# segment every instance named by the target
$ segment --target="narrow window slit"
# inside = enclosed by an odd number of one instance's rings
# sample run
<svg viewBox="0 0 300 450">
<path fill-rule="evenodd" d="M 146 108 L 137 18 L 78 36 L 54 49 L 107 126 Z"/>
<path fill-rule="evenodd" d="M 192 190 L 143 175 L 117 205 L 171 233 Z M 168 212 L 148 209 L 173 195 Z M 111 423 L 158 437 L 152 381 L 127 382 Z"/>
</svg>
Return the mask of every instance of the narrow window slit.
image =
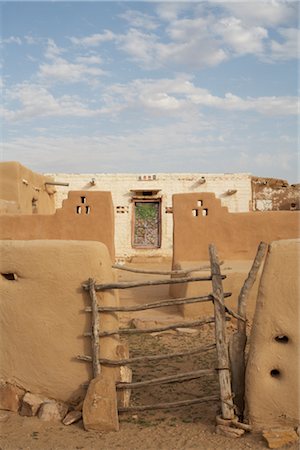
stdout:
<svg viewBox="0 0 300 450">
<path fill-rule="evenodd" d="M 91 209 L 90 206 L 86 206 L 86 214 L 90 214 Z"/>
<path fill-rule="evenodd" d="M 82 210 L 81 206 L 77 206 L 76 208 L 76 212 L 77 214 L 81 214 Z"/>
<path fill-rule="evenodd" d="M 275 341 L 277 341 L 277 342 L 285 344 L 289 342 L 289 338 L 285 335 L 278 335 L 275 337 Z"/>
<path fill-rule="evenodd" d="M 196 217 L 198 216 L 198 209 L 194 209 L 192 210 L 192 214 L 195 218 Z"/>
<path fill-rule="evenodd" d="M 17 274 L 13 273 L 1 273 L 2 277 L 8 280 L 13 281 L 17 281 L 17 278 L 18 280 Z"/>
<path fill-rule="evenodd" d="M 86 197 L 85 196 L 81 196 L 81 203 L 84 204 L 86 203 Z"/>
</svg>

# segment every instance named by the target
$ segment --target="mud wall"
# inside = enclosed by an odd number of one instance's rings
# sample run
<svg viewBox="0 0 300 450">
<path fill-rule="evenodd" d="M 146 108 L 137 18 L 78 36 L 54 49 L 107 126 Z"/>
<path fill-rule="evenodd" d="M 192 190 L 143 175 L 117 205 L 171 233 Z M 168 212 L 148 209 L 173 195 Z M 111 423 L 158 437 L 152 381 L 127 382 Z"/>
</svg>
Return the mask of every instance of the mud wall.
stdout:
<svg viewBox="0 0 300 450">
<path fill-rule="evenodd" d="M 84 308 L 91 305 L 88 294 L 80 287 L 90 276 L 101 283 L 114 281 L 108 249 L 102 244 L 94 242 L 37 241 L 0 241 L 1 258 L 0 263 L 0 319 L 1 353 L 0 378 L 17 384 L 30 391 L 65 401 L 74 401 L 86 394 L 81 385 L 92 378 L 91 364 L 78 361 L 73 357 L 77 355 L 91 355 L 91 339 L 82 335 L 91 330 L 91 314 L 84 312 Z M 101 338 L 100 357 L 117 359 L 118 341 L 116 337 Z M 107 313 L 102 315 L 99 330 L 104 331 L 119 329 L 116 315 Z M 101 304 L 108 306 L 117 306 L 118 300 L 113 291 L 101 293 Z M 15 279 L 7 279 L 4 274 L 15 274 Z M 106 371 L 112 369 L 103 367 L 102 374 Z"/>
<path fill-rule="evenodd" d="M 145 174 L 122 173 L 106 174 L 101 173 L 79 174 L 56 173 L 51 174 L 56 180 L 69 183 L 68 187 L 60 187 L 56 195 L 57 207 L 61 206 L 62 200 L 67 197 L 69 191 L 78 190 L 84 190 L 90 192 L 97 190 L 111 192 L 115 211 L 115 236 L 116 256 L 120 261 L 132 258 L 163 257 L 172 258 L 172 242 L 173 228 L 172 205 L 172 195 L 176 193 L 200 192 L 214 192 L 217 198 L 220 198 L 222 205 L 227 206 L 230 212 L 248 212 L 251 207 L 251 175 L 246 173 L 233 174 L 217 173 L 167 173 Z M 133 190 L 139 190 L 141 195 L 142 191 L 157 190 L 157 196 L 161 201 L 161 244 L 159 248 L 133 248 L 132 243 L 132 229 L 134 217 L 134 203 L 132 198 L 136 195 Z"/>
<path fill-rule="evenodd" d="M 0 165 L 0 209 L 1 213 L 12 214 L 53 214 L 55 211 L 55 197 L 54 199 L 55 190 L 53 186 L 44 184 L 48 181 L 55 181 L 52 177 L 40 175 L 28 169 L 17 162 L 2 162 Z"/>
<path fill-rule="evenodd" d="M 299 279 L 300 239 L 296 240 L 285 240 L 272 243 L 269 250 L 261 279 L 253 325 L 250 338 L 250 347 L 246 375 L 246 396 L 249 419 L 255 428 L 259 429 L 281 425 L 299 426 L 300 413 L 299 390 L 300 379 L 299 358 Z"/>
<path fill-rule="evenodd" d="M 56 214 L 50 215 L 4 215 L 0 216 L 0 239 L 28 240 L 39 239 L 85 240 L 102 242 L 107 246 L 112 260 L 114 260 L 114 214 L 111 194 L 108 192 L 97 192 L 73 191 L 69 193 L 68 199 L 64 201 L 61 209 L 56 210 Z"/>
<path fill-rule="evenodd" d="M 216 245 L 220 259 L 229 259 L 238 260 L 253 259 L 260 241 L 270 242 L 276 240 L 300 237 L 299 225 L 300 213 L 296 211 L 278 211 L 238 213 L 229 213 L 226 207 L 222 206 L 220 200 L 212 193 L 200 193 L 198 194 L 178 194 L 173 196 L 173 214 L 174 222 L 173 245 L 173 267 L 182 261 L 196 261 L 208 259 L 208 247 L 211 242 Z"/>
<path fill-rule="evenodd" d="M 289 185 L 287 181 L 278 179 L 268 178 L 252 177 L 251 181 L 252 191 L 252 198 L 253 210 L 267 211 L 268 210 L 300 210 L 300 184 L 295 184 Z"/>
</svg>

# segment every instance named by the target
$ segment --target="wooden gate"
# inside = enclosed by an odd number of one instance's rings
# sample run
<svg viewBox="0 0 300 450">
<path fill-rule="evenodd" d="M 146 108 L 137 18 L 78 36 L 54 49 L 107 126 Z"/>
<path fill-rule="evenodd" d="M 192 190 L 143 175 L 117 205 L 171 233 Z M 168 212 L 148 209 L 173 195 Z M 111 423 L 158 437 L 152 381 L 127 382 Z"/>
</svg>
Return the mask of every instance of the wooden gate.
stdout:
<svg viewBox="0 0 300 450">
<path fill-rule="evenodd" d="M 210 369 L 204 369 L 137 382 L 125 383 L 117 383 L 116 390 L 129 389 L 134 389 L 153 385 L 194 380 L 205 375 L 212 375 L 217 372 L 219 381 L 220 391 L 219 395 L 211 395 L 173 402 L 164 402 L 156 404 L 122 407 L 118 408 L 119 413 L 181 407 L 194 404 L 212 401 L 220 401 L 222 415 L 220 419 L 238 425 L 235 415 L 231 383 L 230 364 L 228 352 L 228 344 L 226 334 L 226 320 L 231 320 L 225 313 L 238 319 L 238 324 L 245 324 L 245 298 L 254 281 L 265 250 L 259 247 L 258 253 L 248 277 L 240 294 L 241 302 L 239 302 L 238 314 L 234 312 L 225 305 L 224 299 L 231 296 L 231 293 L 223 292 L 222 280 L 227 277 L 221 274 L 218 258 L 215 247 L 212 243 L 209 248 L 211 275 L 204 277 L 183 277 L 164 280 L 102 284 L 97 284 L 91 279 L 83 287 L 89 291 L 92 304 L 91 308 L 86 308 L 86 312 L 92 312 L 92 332 L 84 334 L 91 337 L 92 343 L 92 357 L 78 355 L 78 359 L 92 362 L 94 378 L 101 373 L 101 365 L 118 366 L 131 366 L 138 362 L 158 361 L 188 355 L 195 355 L 215 348 L 217 355 L 217 367 Z M 215 323 L 215 341 L 210 345 L 189 349 L 183 352 L 157 355 L 146 355 L 120 360 L 112 360 L 99 358 L 100 338 L 113 335 L 130 335 L 140 333 L 162 332 L 170 329 L 200 327 L 209 323 Z M 122 328 L 115 331 L 100 332 L 98 314 L 102 312 L 131 312 L 184 304 L 191 304 L 198 302 L 214 302 L 214 316 L 209 318 L 195 321 L 188 321 L 152 328 L 142 329 Z M 104 307 L 97 304 L 96 292 L 114 289 L 124 289 L 147 286 L 205 281 L 212 281 L 212 292 L 206 296 L 187 298 L 168 299 L 142 305 L 109 307 Z M 153 271 L 131 270 L 136 272 L 163 275 L 187 275 L 187 271 L 157 272 Z M 119 269 L 128 270 L 120 266 L 112 266 Z M 247 429 L 245 424 L 239 424 L 241 428 Z M 189 272 L 202 270 L 200 268 L 196 268 Z M 245 332 L 245 325 L 239 329 Z"/>
</svg>

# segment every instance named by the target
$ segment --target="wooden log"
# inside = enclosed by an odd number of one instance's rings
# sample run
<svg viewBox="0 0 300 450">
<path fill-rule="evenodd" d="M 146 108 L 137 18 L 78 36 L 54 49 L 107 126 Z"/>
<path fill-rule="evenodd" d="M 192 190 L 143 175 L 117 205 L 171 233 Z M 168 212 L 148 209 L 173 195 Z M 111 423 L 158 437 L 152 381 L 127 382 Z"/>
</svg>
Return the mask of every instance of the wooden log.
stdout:
<svg viewBox="0 0 300 450">
<path fill-rule="evenodd" d="M 112 360 L 108 359 L 100 358 L 99 359 L 100 364 L 105 365 L 119 366 L 128 365 L 141 362 L 155 361 L 159 361 L 165 359 L 170 359 L 176 357 L 182 357 L 199 353 L 217 348 L 215 344 L 210 344 L 210 345 L 199 347 L 189 351 L 179 352 L 167 354 L 157 355 L 152 355 L 135 357 L 127 359 L 119 360 Z M 92 362 L 92 357 L 83 355 L 77 355 L 76 359 L 88 362 Z"/>
<path fill-rule="evenodd" d="M 106 307 L 98 307 L 98 312 L 123 312 L 138 311 L 150 309 L 183 304 L 188 304 L 204 302 L 211 301 L 214 299 L 213 295 L 206 295 L 208 296 L 196 297 L 184 298 L 180 298 L 169 300 L 169 299 L 147 304 L 141 305 L 128 306 Z M 224 297 L 228 298 L 233 294 L 231 293 L 224 293 Z M 91 307 L 86 307 L 84 312 L 91 312 Z"/>
<path fill-rule="evenodd" d="M 111 331 L 103 332 L 99 333 L 99 337 L 104 337 L 113 335 L 118 334 L 134 334 L 160 332 L 173 329 L 180 328 L 190 328 L 204 325 L 209 323 L 213 323 L 215 319 L 212 317 L 205 320 L 202 320 L 190 322 L 185 322 L 177 323 L 170 325 L 162 327 L 143 329 L 120 329 L 115 331 Z M 92 335 L 89 331 L 83 335 L 88 337 Z M 228 317 L 227 320 L 231 320 Z"/>
<path fill-rule="evenodd" d="M 101 372 L 99 360 L 99 336 L 100 332 L 99 327 L 98 306 L 97 301 L 97 296 L 94 288 L 95 284 L 93 279 L 90 278 L 88 281 L 89 288 L 89 292 L 92 303 L 92 353 L 93 375 L 95 379 Z"/>
<path fill-rule="evenodd" d="M 124 383 L 120 382 L 116 384 L 116 389 L 133 389 L 142 387 L 162 384 L 188 381 L 200 378 L 204 375 L 212 375 L 216 373 L 214 369 L 201 369 L 201 370 L 183 373 L 176 375 L 167 376 L 139 382 Z"/>
<path fill-rule="evenodd" d="M 164 403 L 160 403 L 153 405 L 144 405 L 138 406 L 124 407 L 118 408 L 118 412 L 126 412 L 143 411 L 150 410 L 163 409 L 183 407 L 191 405 L 196 404 L 212 401 L 216 401 L 220 398 L 217 394 L 213 396 L 209 396 L 200 398 L 196 398 L 188 400 L 183 400 L 175 402 Z"/>
<path fill-rule="evenodd" d="M 223 290 L 222 281 L 216 248 L 213 244 L 209 244 L 209 251 L 211 266 L 213 293 L 218 299 L 218 301 L 214 301 L 215 321 L 215 331 L 218 366 L 218 370 L 221 398 L 221 407 L 223 419 L 234 419 L 234 414 L 231 387 L 228 350 L 226 338 L 225 306 L 224 305 Z"/>
<path fill-rule="evenodd" d="M 244 409 L 245 381 L 245 348 L 247 340 L 246 331 L 246 306 L 249 295 L 254 284 L 259 270 L 264 259 L 268 246 L 268 244 L 261 242 L 258 247 L 256 255 L 251 268 L 238 297 L 238 315 L 244 320 L 238 320 L 237 327 L 237 332 L 232 335 L 229 344 L 229 352 L 231 368 L 231 377 L 232 389 L 234 393 L 234 403 L 236 407 L 236 413 L 242 420 Z"/>
<path fill-rule="evenodd" d="M 171 278 L 167 280 L 151 280 L 139 282 L 121 282 L 117 283 L 99 284 L 95 285 L 95 291 L 101 291 L 115 289 L 126 289 L 138 287 L 148 286 L 152 286 L 170 284 L 174 284 L 190 282 L 201 281 L 211 281 L 211 275 L 206 277 L 189 277 Z M 89 289 L 88 285 L 83 284 L 83 289 Z M 227 277 L 224 275 L 222 275 L 222 279 L 225 279 Z"/>
</svg>

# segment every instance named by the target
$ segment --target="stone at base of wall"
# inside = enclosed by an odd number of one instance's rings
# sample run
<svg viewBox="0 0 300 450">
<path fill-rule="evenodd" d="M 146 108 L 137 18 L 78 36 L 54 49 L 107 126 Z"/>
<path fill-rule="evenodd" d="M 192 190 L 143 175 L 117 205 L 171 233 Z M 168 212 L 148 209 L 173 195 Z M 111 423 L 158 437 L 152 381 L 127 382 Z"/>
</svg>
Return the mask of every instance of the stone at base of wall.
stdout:
<svg viewBox="0 0 300 450">
<path fill-rule="evenodd" d="M 275 429 L 271 429 L 263 431 L 263 436 L 266 440 L 269 448 L 280 448 L 298 441 L 300 439 L 299 438 L 296 432 L 293 428 L 273 428 Z"/>
<path fill-rule="evenodd" d="M 84 428 L 88 431 L 118 431 L 119 429 L 118 413 L 117 408 L 117 396 L 115 382 L 113 379 L 105 378 L 101 375 L 91 381 L 83 404 L 83 420 Z"/>
<path fill-rule="evenodd" d="M 0 409 L 15 412 L 19 411 L 21 400 L 25 393 L 25 391 L 21 389 L 14 385 L 8 383 L 4 383 L 0 385 Z"/>
</svg>

